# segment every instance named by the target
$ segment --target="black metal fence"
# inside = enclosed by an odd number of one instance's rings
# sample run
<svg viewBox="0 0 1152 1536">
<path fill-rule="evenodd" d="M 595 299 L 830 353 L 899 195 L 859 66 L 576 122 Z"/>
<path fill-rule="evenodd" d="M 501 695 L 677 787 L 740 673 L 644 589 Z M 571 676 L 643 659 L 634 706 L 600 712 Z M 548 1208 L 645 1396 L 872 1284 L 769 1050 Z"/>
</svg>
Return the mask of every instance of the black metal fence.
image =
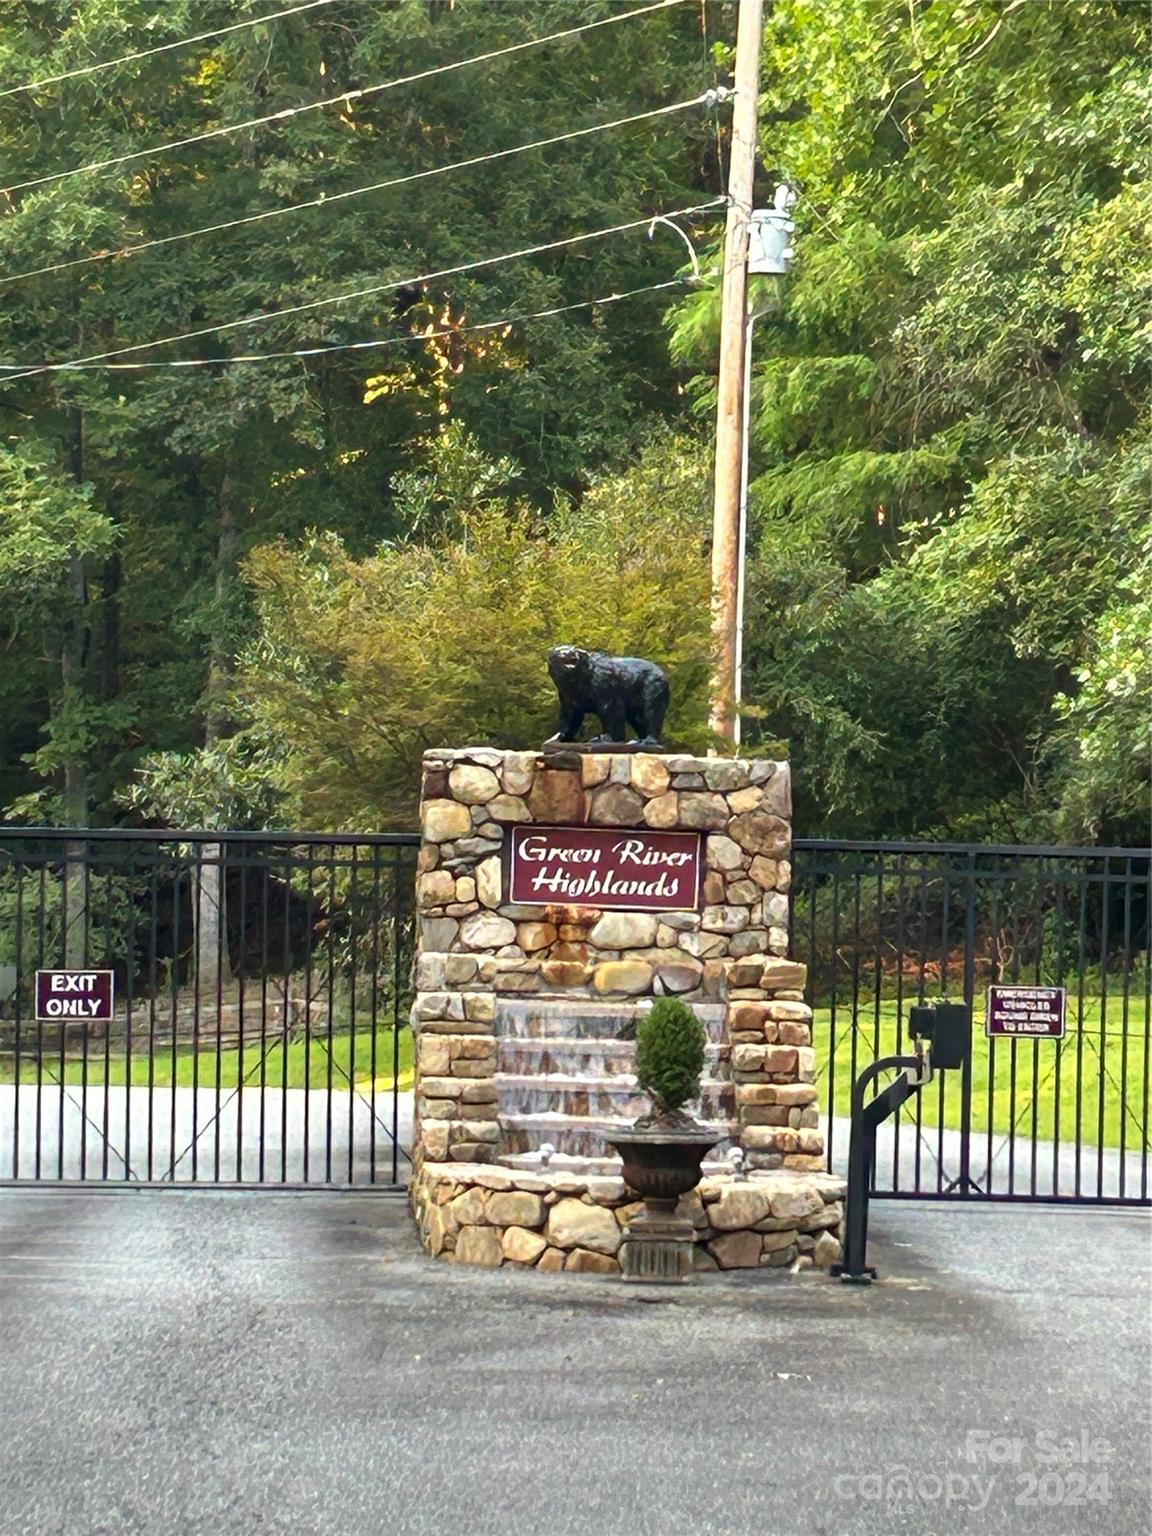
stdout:
<svg viewBox="0 0 1152 1536">
<path fill-rule="evenodd" d="M 99 831 L 0 828 L 0 1180 L 306 1185 L 400 1184 L 405 1178 L 411 1141 L 412 1044 L 407 1017 L 417 835 Z M 793 955 L 806 963 L 831 1164 L 844 1166 L 851 1084 L 867 1063 L 906 1048 L 910 1004 L 945 995 L 973 1003 L 973 1058 L 962 1073 L 941 1074 L 882 1135 L 873 1179 L 877 1196 L 1147 1203 L 1149 1194 L 1152 855 L 1149 851 L 814 841 L 795 841 L 790 913 Z M 1066 986 L 1068 1029 L 1062 1040 L 985 1039 L 984 996 L 991 982 Z M 36 1020 L 36 971 L 100 967 L 114 973 L 114 1005 L 108 1020 Z"/>
<path fill-rule="evenodd" d="M 794 844 L 791 907 L 792 954 L 807 964 L 821 1092 L 832 1167 L 846 1163 L 851 1084 L 868 1062 L 910 1047 L 906 1029 L 909 1005 L 945 995 L 974 1005 L 973 1051 L 965 1071 L 940 1075 L 882 1130 L 872 1182 L 877 1196 L 1147 1204 L 1149 1197 L 1150 1016 L 1152 1005 L 1149 934 L 1152 858 L 1150 851 L 799 840 Z M 1065 986 L 1068 1030 L 1062 1039 L 987 1039 L 984 1032 L 986 988 L 991 983 Z"/>
<path fill-rule="evenodd" d="M 410 1134 L 411 1037 L 406 1023 L 416 836 L 12 829 L 0 829 L 0 1180 L 305 1185 L 399 1184 L 404 1178 Z M 114 973 L 111 1018 L 36 1020 L 36 971 L 104 968 Z"/>
</svg>

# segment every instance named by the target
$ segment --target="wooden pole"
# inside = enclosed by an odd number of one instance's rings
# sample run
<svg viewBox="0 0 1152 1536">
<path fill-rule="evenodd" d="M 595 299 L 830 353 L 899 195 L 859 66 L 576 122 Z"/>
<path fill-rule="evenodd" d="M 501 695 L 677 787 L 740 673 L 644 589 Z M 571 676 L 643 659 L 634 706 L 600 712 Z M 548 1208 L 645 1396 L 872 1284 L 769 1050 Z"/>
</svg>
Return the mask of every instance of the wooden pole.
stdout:
<svg viewBox="0 0 1152 1536">
<path fill-rule="evenodd" d="M 759 72 L 763 23 L 763 0 L 739 0 L 727 222 L 724 257 L 718 391 L 711 582 L 715 663 L 710 714 L 710 729 L 731 748 L 736 745 L 736 689 L 738 594 L 742 559 L 740 516 L 744 423 L 747 254 L 757 147 Z"/>
</svg>

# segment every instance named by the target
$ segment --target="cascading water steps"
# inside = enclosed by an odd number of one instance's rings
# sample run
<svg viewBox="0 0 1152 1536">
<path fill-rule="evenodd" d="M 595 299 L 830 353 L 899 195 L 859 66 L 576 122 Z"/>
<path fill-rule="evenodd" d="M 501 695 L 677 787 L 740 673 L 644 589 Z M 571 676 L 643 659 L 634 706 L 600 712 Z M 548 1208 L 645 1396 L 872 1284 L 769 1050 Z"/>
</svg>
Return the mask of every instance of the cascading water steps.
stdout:
<svg viewBox="0 0 1152 1536">
<path fill-rule="evenodd" d="M 636 1026 L 652 1002 L 602 1004 L 536 999 L 504 1002 L 498 1010 L 498 1114 L 503 1133 L 504 1163 L 521 1168 L 542 1167 L 546 1160 L 553 1170 L 617 1172 L 620 1166 L 605 1137 L 628 1128 L 651 1107 L 637 1086 L 634 1070 Z M 719 1003 L 695 1006 L 709 1036 L 699 1104 L 691 1106 L 701 1123 L 716 1131 L 720 1141 L 706 1166 L 723 1165 L 724 1154 L 736 1138 L 734 1089 L 728 1075 L 727 1047 L 722 1043 L 724 1008 Z"/>
</svg>

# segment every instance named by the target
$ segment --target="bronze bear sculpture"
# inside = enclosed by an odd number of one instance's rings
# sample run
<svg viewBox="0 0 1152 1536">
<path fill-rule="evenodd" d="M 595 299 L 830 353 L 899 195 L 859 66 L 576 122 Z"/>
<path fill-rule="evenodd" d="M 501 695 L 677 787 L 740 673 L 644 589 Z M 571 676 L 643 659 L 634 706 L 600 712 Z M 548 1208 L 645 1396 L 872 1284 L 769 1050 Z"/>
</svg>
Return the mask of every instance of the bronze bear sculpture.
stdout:
<svg viewBox="0 0 1152 1536">
<path fill-rule="evenodd" d="M 623 742 L 626 725 L 638 733 L 631 746 L 658 747 L 671 692 L 667 675 L 657 664 L 640 658 L 613 656 L 575 646 L 563 645 L 549 650 L 548 670 L 558 692 L 561 711 L 558 731 L 547 743 L 576 742 L 586 714 L 593 713 L 599 718 L 603 734 L 592 739 L 595 744 Z"/>
</svg>

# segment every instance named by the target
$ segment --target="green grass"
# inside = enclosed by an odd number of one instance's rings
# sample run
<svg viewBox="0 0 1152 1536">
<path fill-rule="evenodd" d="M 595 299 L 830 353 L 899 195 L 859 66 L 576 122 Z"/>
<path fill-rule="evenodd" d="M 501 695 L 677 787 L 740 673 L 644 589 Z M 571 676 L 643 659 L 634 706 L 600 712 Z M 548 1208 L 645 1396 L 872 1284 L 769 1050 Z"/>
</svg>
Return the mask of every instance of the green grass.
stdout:
<svg viewBox="0 0 1152 1536">
<path fill-rule="evenodd" d="M 1145 1064 L 1148 1038 L 1142 998 L 1130 998 L 1126 1027 L 1120 997 L 1105 1000 L 1103 1027 L 1101 998 L 1085 998 L 1083 1006 L 1070 994 L 1066 1036 L 1061 1040 L 988 1040 L 984 1035 L 984 1001 L 978 1000 L 974 1010 L 972 1052 L 972 1134 L 986 1136 L 990 1120 L 994 1135 L 1005 1135 L 1015 1123 L 1017 1136 L 1075 1142 L 1079 1115 L 1079 1139 L 1086 1144 L 1120 1147 L 1123 1116 L 1125 1149 L 1138 1150 L 1143 1142 Z M 896 1002 L 883 1001 L 877 1023 L 874 1003 L 861 1000 L 856 1041 L 856 1075 L 875 1057 L 910 1051 L 907 1033 L 898 1039 Z M 836 1114 L 848 1115 L 853 1077 L 851 1004 L 841 1002 L 835 1011 L 835 1051 L 832 1070 Z M 959 1129 L 961 1072 L 942 1072 L 923 1092 L 922 1123 Z M 821 1084 L 827 1084 L 833 1012 L 826 1007 L 815 1009 L 813 1035 Z M 900 1111 L 905 1120 L 916 1120 L 914 1099 Z M 821 1109 L 829 1108 L 827 1086 L 821 1088 Z M 1015 1061 L 1015 1093 L 1012 1088 L 1012 1057 Z"/>
<path fill-rule="evenodd" d="M 243 1051 L 204 1045 L 198 1052 L 185 1045 L 158 1045 L 150 1063 L 147 1050 L 136 1049 L 130 1058 L 122 1051 L 111 1053 L 106 1065 L 102 1047 L 93 1041 L 87 1063 L 73 1058 L 66 1060 L 62 1080 L 66 1085 L 166 1087 L 216 1087 L 218 1069 L 221 1088 L 230 1089 L 243 1079 L 245 1087 L 327 1088 L 330 1076 L 333 1089 L 347 1092 L 349 1076 L 360 1090 L 367 1091 L 373 1079 L 372 1036 L 367 1032 L 333 1034 L 330 1058 L 326 1035 L 271 1046 L 261 1070 L 259 1043 L 246 1044 Z M 377 1092 L 390 1092 L 393 1085 L 393 1031 L 381 1028 L 376 1031 L 375 1082 Z M 413 1084 L 413 1048 L 411 1031 L 405 1027 L 399 1034 L 397 1086 L 402 1092 Z M 45 1055 L 42 1082 L 61 1079 L 60 1058 Z M 37 1082 L 37 1063 L 25 1057 L 20 1062 L 20 1082 Z M 0 1057 L 0 1082 L 13 1083 L 14 1057 Z"/>
</svg>

